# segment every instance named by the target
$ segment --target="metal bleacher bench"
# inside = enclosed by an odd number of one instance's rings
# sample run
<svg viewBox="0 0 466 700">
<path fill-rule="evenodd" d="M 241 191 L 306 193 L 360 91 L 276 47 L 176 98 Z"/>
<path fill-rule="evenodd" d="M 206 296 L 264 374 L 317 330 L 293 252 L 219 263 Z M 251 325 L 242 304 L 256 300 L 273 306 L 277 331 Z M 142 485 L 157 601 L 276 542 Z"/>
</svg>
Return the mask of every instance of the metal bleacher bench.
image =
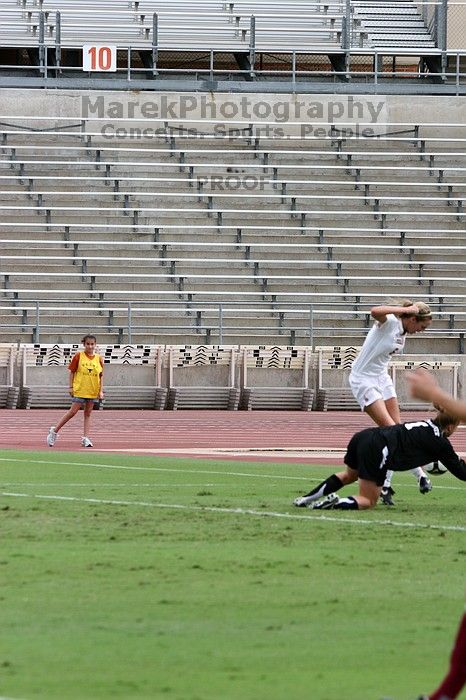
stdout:
<svg viewBox="0 0 466 700">
<path fill-rule="evenodd" d="M 361 347 L 351 346 L 346 347 L 336 346 L 323 346 L 317 349 L 318 363 L 318 384 L 316 410 L 322 411 L 339 410 L 361 410 L 348 385 L 348 378 L 351 366 Z M 448 391 L 456 398 L 458 383 L 458 372 L 461 365 L 460 361 L 443 360 L 439 361 L 422 359 L 416 360 L 401 359 L 392 359 L 389 369 L 396 389 L 397 377 L 401 371 L 409 371 L 422 367 L 432 372 L 448 372 L 452 378 Z M 324 373 L 328 369 L 334 373 L 338 371 L 341 375 L 340 384 L 344 382 L 344 386 L 324 386 Z M 409 399 L 399 399 L 402 410 L 421 410 L 427 408 L 425 403 Z"/>
<path fill-rule="evenodd" d="M 67 367 L 73 356 L 81 347 L 77 344 L 63 345 L 44 344 L 22 345 L 18 357 L 22 371 L 22 386 L 20 404 L 21 408 L 64 408 L 69 406 L 71 399 L 66 384 L 58 385 L 43 380 L 39 383 L 30 383 L 29 376 L 33 368 L 50 367 Z M 161 410 L 165 407 L 167 390 L 161 387 L 154 378 L 153 383 L 139 386 L 133 384 L 123 385 L 105 385 L 104 378 L 105 405 L 110 408 L 149 408 Z M 103 345 L 98 347 L 98 351 L 104 360 L 104 364 L 135 365 L 146 364 L 153 368 L 156 376 L 160 376 L 160 346 L 142 345 Z"/>
<path fill-rule="evenodd" d="M 168 368 L 168 395 L 167 408 L 172 410 L 191 409 L 210 409 L 237 410 L 239 405 L 240 389 L 235 386 L 236 347 L 222 346 L 209 346 L 203 345 L 197 346 L 186 345 L 182 346 L 167 346 L 165 354 L 167 358 Z M 179 376 L 183 376 L 183 380 L 189 379 L 189 371 L 202 366 L 210 369 L 211 381 L 203 385 L 177 384 Z"/>
<path fill-rule="evenodd" d="M 240 407 L 245 410 L 296 410 L 311 411 L 313 406 L 314 390 L 309 388 L 308 380 L 311 348 L 268 346 L 255 347 L 245 346 L 241 348 L 243 356 L 243 375 Z M 280 370 L 283 377 L 283 370 L 287 370 L 287 374 L 293 370 L 299 372 L 300 386 L 281 386 L 276 384 L 264 386 L 248 386 L 248 369 L 257 370 L 267 370 L 269 374 L 275 370 Z"/>
<path fill-rule="evenodd" d="M 401 372 L 405 371 L 409 372 L 419 367 L 426 369 L 438 376 L 441 371 L 444 376 L 448 373 L 450 380 L 449 386 L 444 388 L 455 398 L 457 398 L 458 388 L 458 375 L 461 362 L 452 360 L 411 360 L 400 358 L 391 361 L 389 369 L 396 389 L 397 389 L 397 379 Z M 425 410 L 427 403 L 407 397 L 400 401 L 401 407 L 405 410 Z"/>
<path fill-rule="evenodd" d="M 9 343 L 0 343 L 0 408 L 16 408 L 19 394 L 19 388 L 14 385 L 14 366 L 16 354 L 16 346 Z"/>
<path fill-rule="evenodd" d="M 316 410 L 321 411 L 340 410 L 359 410 L 359 406 L 352 393 L 348 385 L 348 377 L 352 364 L 360 349 L 360 347 L 351 346 L 347 347 L 335 346 L 322 346 L 317 349 L 317 389 Z M 340 386 L 324 386 L 324 373 L 331 369 L 333 377 L 338 376 Z"/>
</svg>

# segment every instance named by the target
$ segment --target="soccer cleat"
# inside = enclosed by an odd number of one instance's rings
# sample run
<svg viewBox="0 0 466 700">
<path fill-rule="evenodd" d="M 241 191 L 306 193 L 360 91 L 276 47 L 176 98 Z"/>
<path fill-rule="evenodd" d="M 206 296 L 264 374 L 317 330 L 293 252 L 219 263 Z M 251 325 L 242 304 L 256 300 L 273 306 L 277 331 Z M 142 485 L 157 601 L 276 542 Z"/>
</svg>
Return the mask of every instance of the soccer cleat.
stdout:
<svg viewBox="0 0 466 700">
<path fill-rule="evenodd" d="M 395 505 L 393 500 L 392 497 L 395 493 L 391 486 L 387 486 L 389 487 L 383 487 L 381 491 L 380 497 L 381 501 L 384 505 L 390 506 L 394 506 Z"/>
<path fill-rule="evenodd" d="M 55 430 L 55 426 L 51 426 L 48 434 L 46 439 L 48 447 L 52 447 L 54 446 L 58 436 L 57 432 Z"/>
<path fill-rule="evenodd" d="M 432 489 L 432 484 L 430 480 L 425 476 L 421 476 L 418 482 L 419 486 L 419 490 L 421 494 L 425 494 L 431 491 Z"/>
<path fill-rule="evenodd" d="M 81 441 L 81 446 L 84 447 L 93 447 L 93 444 L 91 440 L 87 437 L 83 437 Z"/>
<path fill-rule="evenodd" d="M 293 505 L 297 507 L 307 507 L 312 502 L 312 498 L 307 496 L 301 496 L 303 497 L 298 497 L 293 501 Z"/>
<path fill-rule="evenodd" d="M 310 503 L 308 507 L 311 509 L 332 509 L 340 499 L 336 493 L 332 493 L 327 495 L 324 499 Z"/>
</svg>

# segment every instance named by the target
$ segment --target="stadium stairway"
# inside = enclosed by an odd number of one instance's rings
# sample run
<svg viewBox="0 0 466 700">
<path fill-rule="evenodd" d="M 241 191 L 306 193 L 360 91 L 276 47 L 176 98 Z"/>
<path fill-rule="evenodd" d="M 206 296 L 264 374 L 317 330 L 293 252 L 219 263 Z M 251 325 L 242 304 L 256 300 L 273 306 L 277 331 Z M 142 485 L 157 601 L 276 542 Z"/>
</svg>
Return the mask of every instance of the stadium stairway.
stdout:
<svg viewBox="0 0 466 700">
<path fill-rule="evenodd" d="M 353 0 L 352 4 L 355 23 L 361 26 L 367 36 L 364 43 L 368 46 L 375 49 L 402 47 L 412 49 L 416 48 L 431 49 L 435 48 L 435 43 L 415 3 L 408 0 L 394 0 L 384 3 Z"/>
</svg>

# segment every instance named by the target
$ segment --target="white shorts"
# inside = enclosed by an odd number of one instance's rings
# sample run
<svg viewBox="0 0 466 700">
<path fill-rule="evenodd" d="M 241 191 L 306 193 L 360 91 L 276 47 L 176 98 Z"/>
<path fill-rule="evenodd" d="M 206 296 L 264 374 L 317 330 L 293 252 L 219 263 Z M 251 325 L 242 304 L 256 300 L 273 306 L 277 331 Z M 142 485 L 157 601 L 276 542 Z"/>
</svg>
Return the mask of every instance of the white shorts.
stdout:
<svg viewBox="0 0 466 700">
<path fill-rule="evenodd" d="M 350 374 L 349 381 L 350 387 L 355 398 L 359 404 L 362 410 L 376 401 L 381 399 L 385 401 L 396 396 L 395 389 L 392 380 L 388 374 L 385 373 L 378 376 L 361 376 Z"/>
</svg>

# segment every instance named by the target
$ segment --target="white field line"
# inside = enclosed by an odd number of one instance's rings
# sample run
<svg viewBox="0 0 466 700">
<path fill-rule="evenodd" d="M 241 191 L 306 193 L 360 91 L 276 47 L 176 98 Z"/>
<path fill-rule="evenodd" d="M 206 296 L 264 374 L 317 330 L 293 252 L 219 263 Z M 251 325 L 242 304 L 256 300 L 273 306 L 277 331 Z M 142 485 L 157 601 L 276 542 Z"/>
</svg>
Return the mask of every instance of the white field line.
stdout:
<svg viewBox="0 0 466 700">
<path fill-rule="evenodd" d="M 44 464 L 49 466 L 58 465 L 81 467 L 89 467 L 107 469 L 131 471 L 159 472 L 178 473 L 201 474 L 248 477 L 255 478 L 276 479 L 309 480 L 309 477 L 303 476 L 273 475 L 223 471 L 190 469 L 180 469 L 156 467 L 145 467 L 122 465 L 110 465 L 86 462 L 85 463 L 75 462 L 39 460 L 33 460 L 13 458 L 0 458 L 0 461 L 13 462 L 17 462 L 27 464 Z"/>
<path fill-rule="evenodd" d="M 34 460 L 14 458 L 0 458 L 0 462 L 14 462 L 26 464 L 44 464 L 50 466 L 58 465 L 108 469 L 114 470 L 137 471 L 172 473 L 181 473 L 213 475 L 267 479 L 292 480 L 311 482 L 315 481 L 320 482 L 323 478 L 312 476 L 272 475 L 272 474 L 233 472 L 228 471 L 206 470 L 182 469 L 155 467 L 143 467 L 123 465 L 109 465 L 97 463 L 85 462 L 77 462 L 38 460 Z M 438 486 L 435 480 L 433 487 L 448 490 L 464 490 L 464 487 L 458 486 Z M 413 484 L 407 484 L 405 483 L 401 486 L 412 486 L 417 488 L 417 480 L 413 479 Z M 94 487 L 100 485 L 93 482 L 90 486 Z M 132 487 L 134 484 L 124 484 L 124 486 Z M 298 464 L 299 468 L 307 465 Z M 154 482 L 153 486 L 159 485 Z"/>
<path fill-rule="evenodd" d="M 134 455 L 143 454 L 173 456 L 198 456 L 207 455 L 216 457 L 223 459 L 230 457 L 247 456 L 252 458 L 257 457 L 267 457 L 279 459 L 280 457 L 291 458 L 334 458 L 343 459 L 346 452 L 346 448 L 294 448 L 207 448 L 202 447 L 192 448 L 156 448 L 94 448 L 94 452 L 105 453 L 113 453 L 117 452 Z"/>
<path fill-rule="evenodd" d="M 195 482 L 191 483 L 183 482 L 163 482 L 141 483 L 133 483 L 127 482 L 123 483 L 85 482 L 17 482 L 6 482 L 0 481 L 1 488 L 10 487 L 58 487 L 71 488 L 75 487 L 92 488 L 123 488 L 127 489 L 138 488 L 148 488 L 171 487 L 177 488 L 184 487 L 196 488 L 201 487 L 211 487 L 227 485 L 226 482 Z"/>
<path fill-rule="evenodd" d="M 15 498 L 28 498 L 44 500 L 86 503 L 95 505 L 132 506 L 162 509 L 241 515 L 248 515 L 256 517 L 265 517 L 294 520 L 339 522 L 344 524 L 389 526 L 407 529 L 428 529 L 443 531 L 466 532 L 466 526 L 462 526 L 393 521 L 389 519 L 377 520 L 369 520 L 357 518 L 341 517 L 335 517 L 324 515 L 308 515 L 284 513 L 265 511 L 258 511 L 251 509 L 201 506 L 177 504 L 169 504 L 154 502 L 88 498 L 54 495 L 1 492 L 0 496 Z"/>
</svg>

